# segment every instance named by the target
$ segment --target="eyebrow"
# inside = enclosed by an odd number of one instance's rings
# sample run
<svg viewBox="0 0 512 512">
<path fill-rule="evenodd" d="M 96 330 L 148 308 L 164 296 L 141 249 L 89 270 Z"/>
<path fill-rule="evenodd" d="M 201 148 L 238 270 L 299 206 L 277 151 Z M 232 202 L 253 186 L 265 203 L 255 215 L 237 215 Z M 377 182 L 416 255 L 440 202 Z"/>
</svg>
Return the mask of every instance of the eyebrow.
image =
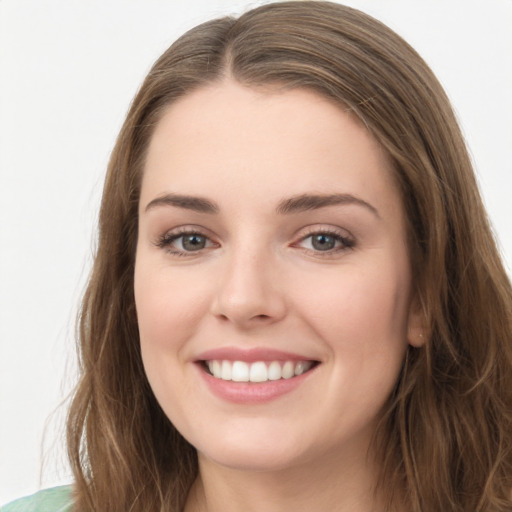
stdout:
<svg viewBox="0 0 512 512">
<path fill-rule="evenodd" d="M 156 198 L 149 202 L 145 209 L 145 212 L 158 206 L 172 206 L 195 211 L 200 213 L 217 214 L 219 211 L 219 207 L 211 201 L 205 198 L 194 196 L 173 194 L 169 193 Z"/>
<path fill-rule="evenodd" d="M 301 194 L 281 201 L 275 210 L 279 214 L 284 215 L 319 209 L 330 206 L 339 205 L 349 205 L 353 204 L 361 206 L 367 209 L 377 217 L 380 218 L 379 212 L 374 206 L 362 199 L 350 194 Z M 215 203 L 203 197 L 169 193 L 158 197 L 149 202 L 145 209 L 147 211 L 159 206 L 171 206 L 194 211 L 201 213 L 214 214 L 218 214 L 220 210 L 219 206 Z"/>
<path fill-rule="evenodd" d="M 281 214 L 288 214 L 313 210 L 335 205 L 350 205 L 352 204 L 364 207 L 380 219 L 379 211 L 372 205 L 366 201 L 350 194 L 301 194 L 303 195 L 294 196 L 279 203 L 276 211 Z"/>
</svg>

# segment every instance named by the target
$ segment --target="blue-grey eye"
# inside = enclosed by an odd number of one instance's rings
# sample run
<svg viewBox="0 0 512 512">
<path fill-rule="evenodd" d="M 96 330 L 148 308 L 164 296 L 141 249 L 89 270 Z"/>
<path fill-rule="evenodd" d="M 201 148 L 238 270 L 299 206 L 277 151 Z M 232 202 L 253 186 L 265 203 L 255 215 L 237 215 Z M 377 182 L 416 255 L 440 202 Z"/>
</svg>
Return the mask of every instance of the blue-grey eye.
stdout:
<svg viewBox="0 0 512 512">
<path fill-rule="evenodd" d="M 181 244 L 183 249 L 187 251 L 197 251 L 205 248 L 207 242 L 207 238 L 199 234 L 187 234 L 180 237 L 182 241 Z"/>
<path fill-rule="evenodd" d="M 311 244 L 314 249 L 320 251 L 326 251 L 331 250 L 335 248 L 337 239 L 331 235 L 319 233 L 311 236 Z"/>
</svg>

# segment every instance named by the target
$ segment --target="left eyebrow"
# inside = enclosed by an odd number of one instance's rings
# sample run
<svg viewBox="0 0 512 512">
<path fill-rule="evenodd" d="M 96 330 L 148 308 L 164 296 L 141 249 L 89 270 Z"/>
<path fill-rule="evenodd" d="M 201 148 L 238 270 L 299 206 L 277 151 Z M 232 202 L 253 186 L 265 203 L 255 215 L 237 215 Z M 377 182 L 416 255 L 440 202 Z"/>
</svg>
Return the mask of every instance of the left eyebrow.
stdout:
<svg viewBox="0 0 512 512">
<path fill-rule="evenodd" d="M 329 194 L 325 195 L 319 194 L 301 194 L 281 201 L 277 207 L 276 211 L 280 214 L 288 214 L 313 210 L 335 205 L 348 205 L 352 204 L 361 206 L 368 210 L 373 214 L 380 219 L 380 215 L 377 209 L 372 205 L 366 201 L 350 194 Z"/>
<path fill-rule="evenodd" d="M 214 203 L 206 198 L 194 196 L 175 194 L 170 193 L 158 197 L 149 202 L 145 209 L 145 212 L 159 206 L 171 206 L 184 209 L 192 210 L 200 213 L 215 214 L 219 213 L 219 207 Z"/>
</svg>

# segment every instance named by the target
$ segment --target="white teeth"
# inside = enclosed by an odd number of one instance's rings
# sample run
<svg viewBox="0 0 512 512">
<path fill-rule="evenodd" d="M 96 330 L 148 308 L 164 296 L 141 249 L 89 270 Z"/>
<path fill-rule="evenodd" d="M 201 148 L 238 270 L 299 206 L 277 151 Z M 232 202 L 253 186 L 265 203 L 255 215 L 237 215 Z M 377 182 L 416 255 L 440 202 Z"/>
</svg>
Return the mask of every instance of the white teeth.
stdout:
<svg viewBox="0 0 512 512">
<path fill-rule="evenodd" d="M 222 361 L 221 366 L 221 373 L 220 377 L 224 380 L 232 380 L 232 369 L 231 365 L 229 361 Z"/>
<path fill-rule="evenodd" d="M 301 362 L 299 362 L 295 367 L 294 372 L 295 376 L 297 376 L 303 374 L 306 369 L 306 367 L 305 363 Z"/>
<path fill-rule="evenodd" d="M 249 382 L 249 366 L 247 363 L 240 361 L 235 361 L 232 366 L 232 370 L 231 379 L 236 382 Z M 223 365 L 227 362 L 224 360 Z M 226 380 L 228 379 L 223 379 Z"/>
<path fill-rule="evenodd" d="M 209 370 L 212 375 L 217 378 L 228 381 L 243 382 L 255 382 L 255 383 L 285 379 L 289 379 L 295 376 L 301 375 L 311 369 L 313 365 L 313 361 L 298 361 L 300 362 L 288 361 L 282 362 L 276 361 L 268 362 L 258 361 L 253 363 L 249 363 L 241 361 L 219 360 L 210 360 L 205 362 Z"/>
<path fill-rule="evenodd" d="M 221 365 L 219 361 L 218 360 L 214 360 L 212 364 L 212 367 L 214 368 L 210 368 L 211 373 L 216 377 L 219 378 L 221 378 L 222 374 Z"/>
<path fill-rule="evenodd" d="M 264 382 L 268 380 L 268 372 L 266 364 L 262 362 L 256 362 L 251 365 L 250 370 L 249 378 L 250 382 Z"/>
<path fill-rule="evenodd" d="M 281 379 L 281 366 L 279 362 L 275 361 L 274 361 L 269 365 L 268 372 L 268 379 L 271 380 L 277 380 Z"/>
<path fill-rule="evenodd" d="M 289 361 L 286 361 L 282 368 L 282 378 L 287 379 L 288 379 L 294 376 L 294 366 L 293 362 Z"/>
</svg>

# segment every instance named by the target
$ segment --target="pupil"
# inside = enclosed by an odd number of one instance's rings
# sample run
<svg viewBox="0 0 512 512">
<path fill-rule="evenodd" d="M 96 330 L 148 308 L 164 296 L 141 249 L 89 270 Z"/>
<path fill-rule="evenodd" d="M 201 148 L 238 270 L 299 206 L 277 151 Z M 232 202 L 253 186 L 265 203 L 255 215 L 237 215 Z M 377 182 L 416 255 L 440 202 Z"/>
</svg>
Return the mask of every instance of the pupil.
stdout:
<svg viewBox="0 0 512 512">
<path fill-rule="evenodd" d="M 205 247 L 205 242 L 206 242 L 204 237 L 200 235 L 188 235 L 183 238 L 183 249 L 193 251 L 199 250 Z"/>
<path fill-rule="evenodd" d="M 322 251 L 333 249 L 335 245 L 335 241 L 334 237 L 328 235 L 321 234 L 313 236 L 312 244 L 315 249 Z"/>
</svg>

